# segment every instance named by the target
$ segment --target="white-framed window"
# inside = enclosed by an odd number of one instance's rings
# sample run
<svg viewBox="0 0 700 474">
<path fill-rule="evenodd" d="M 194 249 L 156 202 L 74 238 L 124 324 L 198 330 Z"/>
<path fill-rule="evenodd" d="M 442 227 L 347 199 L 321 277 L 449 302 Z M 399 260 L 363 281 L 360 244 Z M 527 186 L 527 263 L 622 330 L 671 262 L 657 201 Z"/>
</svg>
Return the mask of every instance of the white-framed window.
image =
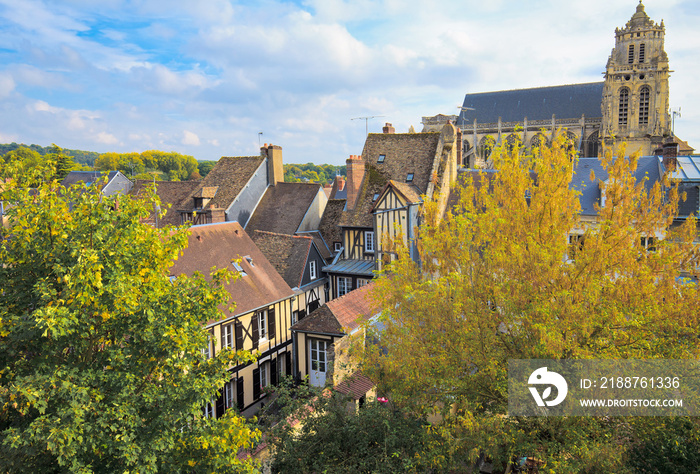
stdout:
<svg viewBox="0 0 700 474">
<path fill-rule="evenodd" d="M 205 405 L 204 412 L 204 416 L 207 418 L 215 418 L 215 412 L 214 410 L 215 402 L 216 401 L 212 400 L 210 402 Z"/>
<path fill-rule="evenodd" d="M 291 320 L 292 318 L 291 324 L 294 325 L 298 320 L 299 311 L 297 310 L 296 310 L 292 312 L 292 315 Z"/>
<path fill-rule="evenodd" d="M 211 336 L 209 335 L 207 339 L 207 343 L 205 348 L 202 349 L 202 353 L 205 357 L 207 359 L 211 358 L 213 353 L 213 341 Z"/>
<path fill-rule="evenodd" d="M 258 323 L 259 339 L 263 340 L 267 339 L 267 322 L 268 310 L 262 310 L 257 315 L 258 319 Z"/>
<path fill-rule="evenodd" d="M 222 348 L 228 348 L 235 349 L 233 338 L 233 324 L 227 324 L 222 326 Z"/>
<path fill-rule="evenodd" d="M 313 260 L 309 262 L 309 267 L 310 279 L 313 280 L 317 278 L 318 278 L 317 269 L 317 261 Z"/>
<path fill-rule="evenodd" d="M 641 245 L 643 248 L 650 252 L 654 252 L 656 249 L 656 239 L 653 237 L 641 237 L 640 239 Z"/>
<path fill-rule="evenodd" d="M 374 232 L 372 231 L 365 231 L 364 234 L 364 238 L 365 236 L 364 242 L 365 252 L 374 252 L 375 250 L 374 239 Z"/>
<path fill-rule="evenodd" d="M 366 285 L 370 283 L 371 280 L 367 279 L 358 278 L 357 281 L 357 288 L 359 288 Z"/>
<path fill-rule="evenodd" d="M 224 384 L 224 400 L 225 408 L 228 409 L 233 407 L 235 403 L 234 395 L 235 391 L 234 389 L 235 381 L 236 380 L 232 380 Z"/>
<path fill-rule="evenodd" d="M 334 242 L 334 250 L 335 252 L 339 252 L 342 248 L 342 243 L 340 242 Z"/>
<path fill-rule="evenodd" d="M 268 363 L 264 363 L 260 365 L 260 385 L 261 389 L 265 388 L 269 384 L 268 369 Z"/>
<path fill-rule="evenodd" d="M 352 282 L 351 278 L 347 277 L 338 277 L 337 280 L 338 291 L 337 292 L 339 297 L 346 294 L 352 290 Z"/>
</svg>

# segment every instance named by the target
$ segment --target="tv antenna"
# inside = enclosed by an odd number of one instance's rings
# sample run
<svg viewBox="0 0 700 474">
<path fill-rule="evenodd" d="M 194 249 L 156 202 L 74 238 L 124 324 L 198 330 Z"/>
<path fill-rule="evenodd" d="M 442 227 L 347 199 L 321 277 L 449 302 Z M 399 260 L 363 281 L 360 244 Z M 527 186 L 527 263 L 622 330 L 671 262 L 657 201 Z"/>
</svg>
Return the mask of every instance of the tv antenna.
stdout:
<svg viewBox="0 0 700 474">
<path fill-rule="evenodd" d="M 374 116 L 367 116 L 361 117 L 351 118 L 351 120 L 355 120 L 364 119 L 366 122 L 366 135 L 368 135 L 368 120 L 373 118 L 384 117 L 386 116 L 382 115 L 376 115 Z"/>
</svg>

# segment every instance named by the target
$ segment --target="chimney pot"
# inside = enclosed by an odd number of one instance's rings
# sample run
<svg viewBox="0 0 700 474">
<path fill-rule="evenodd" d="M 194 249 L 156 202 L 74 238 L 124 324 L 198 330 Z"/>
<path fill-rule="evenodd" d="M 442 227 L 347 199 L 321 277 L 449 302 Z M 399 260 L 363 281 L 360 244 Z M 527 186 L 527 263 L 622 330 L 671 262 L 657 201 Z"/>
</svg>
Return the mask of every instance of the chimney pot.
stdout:
<svg viewBox="0 0 700 474">
<path fill-rule="evenodd" d="M 385 123 L 385 125 L 383 128 L 383 133 L 386 134 L 391 134 L 395 133 L 395 129 L 392 125 L 391 123 Z"/>
</svg>

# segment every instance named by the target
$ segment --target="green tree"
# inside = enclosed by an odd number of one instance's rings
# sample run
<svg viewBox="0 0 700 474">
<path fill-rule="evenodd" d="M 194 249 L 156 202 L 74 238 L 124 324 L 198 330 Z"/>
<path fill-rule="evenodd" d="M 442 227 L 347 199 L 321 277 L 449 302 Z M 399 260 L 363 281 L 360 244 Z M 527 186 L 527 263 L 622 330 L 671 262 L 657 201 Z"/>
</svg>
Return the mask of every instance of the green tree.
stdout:
<svg viewBox="0 0 700 474">
<path fill-rule="evenodd" d="M 537 157 L 523 155 L 517 143 L 512 150 L 497 149 L 492 156 L 498 172 L 471 176 L 462 187 L 459 204 L 438 223 L 436 202 L 427 203 L 418 245 L 422 266 L 415 263 L 403 247 L 374 292 L 384 309 L 381 348 L 367 350 L 366 370 L 378 378 L 397 404 L 420 413 L 441 410 L 445 420 L 440 427 L 456 452 L 467 453 L 472 460 L 483 454 L 502 466 L 515 456 L 530 455 L 542 460 L 552 472 L 623 472 L 624 420 L 506 417 L 508 359 L 655 358 L 697 358 L 700 348 L 697 336 L 700 296 L 697 285 L 677 281 L 683 271 L 694 272 L 698 266 L 694 218 L 677 227 L 672 226 L 678 206 L 678 188 L 657 183 L 649 191 L 633 175 L 639 157 L 625 158 L 624 145 L 614 159 L 609 149 L 602 162 L 609 176 L 605 186 L 605 197 L 595 222 L 582 225 L 579 195 L 570 185 L 575 158 L 561 135 L 550 147 L 541 147 Z M 585 228 L 582 246 L 568 247 L 567 235 L 578 226 Z M 648 252 L 640 243 L 640 237 L 658 235 L 655 251 Z M 599 186 L 593 176 L 585 177 L 587 186 Z"/>
<path fill-rule="evenodd" d="M 375 473 L 424 472 L 444 462 L 443 450 L 440 445 L 440 438 L 426 429 L 426 423 L 420 419 L 405 414 L 385 403 L 372 401 L 356 411 L 354 401 L 339 393 L 317 393 L 312 398 L 302 386 L 302 396 L 297 397 L 297 391 L 290 391 L 283 386 L 275 389 L 285 401 L 279 410 L 283 420 L 264 436 L 272 446 L 271 472 L 288 473 L 302 473 L 323 472 L 346 473 L 371 472 Z"/>
<path fill-rule="evenodd" d="M 214 161 L 199 161 L 198 164 L 198 171 L 202 178 L 206 176 L 216 164 L 218 162 Z"/>
<path fill-rule="evenodd" d="M 139 222 L 150 214 L 156 196 L 139 202 L 127 196 L 104 197 L 90 188 L 76 186 L 66 189 L 51 180 L 33 192 L 9 183 L 0 198 L 14 204 L 8 211 L 12 226 L 0 230 L 0 442 L 0 471 L 8 472 L 250 472 L 254 466 L 235 457 L 240 447 L 249 447 L 258 435 L 243 419 L 230 413 L 218 420 L 203 417 L 203 408 L 227 379 L 228 364 L 251 360 L 250 354 L 225 350 L 208 360 L 202 353 L 209 337 L 201 322 L 221 318 L 220 309 L 228 296 L 220 284 L 231 275 L 222 269 L 207 279 L 200 275 L 169 280 L 169 267 L 186 244 L 186 229 L 156 229 Z"/>
</svg>

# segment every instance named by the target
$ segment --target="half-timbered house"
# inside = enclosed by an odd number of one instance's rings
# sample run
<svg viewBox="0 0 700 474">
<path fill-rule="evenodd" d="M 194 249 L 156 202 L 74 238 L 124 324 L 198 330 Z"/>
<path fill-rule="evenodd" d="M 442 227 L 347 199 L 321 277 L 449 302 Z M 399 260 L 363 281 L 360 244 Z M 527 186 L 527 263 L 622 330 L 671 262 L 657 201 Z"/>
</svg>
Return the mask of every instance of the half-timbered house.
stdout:
<svg viewBox="0 0 700 474">
<path fill-rule="evenodd" d="M 364 337 L 362 322 L 375 316 L 381 311 L 370 295 L 373 286 L 371 283 L 341 297 L 328 302 L 292 326 L 294 342 L 294 350 L 297 355 L 295 370 L 298 378 L 308 377 L 310 385 L 322 387 L 327 384 L 333 386 L 340 383 L 355 372 L 356 368 L 348 358 L 350 343 L 355 337 Z"/>
<path fill-rule="evenodd" d="M 239 350 L 256 350 L 261 353 L 257 362 L 230 366 L 230 379 L 224 386 L 212 409 L 217 417 L 223 415 L 227 409 L 235 407 L 245 416 L 253 416 L 265 399 L 264 386 L 277 383 L 280 377 L 292 372 L 293 363 L 291 331 L 291 317 L 295 293 L 284 280 L 237 222 L 222 223 L 192 226 L 190 230 L 189 243 L 183 254 L 172 266 L 171 273 L 173 277 L 183 274 L 190 275 L 197 271 L 208 275 L 213 267 L 230 269 L 238 273 L 240 278 L 230 281 L 225 287 L 235 305 L 234 309 L 222 306 L 222 319 L 204 323 L 211 336 L 209 347 L 203 349 L 212 357 L 224 348 Z"/>
<path fill-rule="evenodd" d="M 441 209 L 445 210 L 451 182 L 456 178 L 458 158 L 458 133 L 455 127 L 448 123 L 438 132 L 396 134 L 390 124 L 385 125 L 383 134 L 369 134 L 365 143 L 362 156 L 352 156 L 347 160 L 346 203 L 339 224 L 342 231 L 341 251 L 330 265 L 324 268 L 331 281 L 331 298 L 336 298 L 368 283 L 382 266 L 382 259 L 391 260 L 395 255 L 394 245 L 407 245 L 411 250 L 411 255 L 417 259 L 418 255 L 414 248 L 414 229 L 420 225 L 420 209 L 425 196 L 437 201 Z"/>
</svg>

